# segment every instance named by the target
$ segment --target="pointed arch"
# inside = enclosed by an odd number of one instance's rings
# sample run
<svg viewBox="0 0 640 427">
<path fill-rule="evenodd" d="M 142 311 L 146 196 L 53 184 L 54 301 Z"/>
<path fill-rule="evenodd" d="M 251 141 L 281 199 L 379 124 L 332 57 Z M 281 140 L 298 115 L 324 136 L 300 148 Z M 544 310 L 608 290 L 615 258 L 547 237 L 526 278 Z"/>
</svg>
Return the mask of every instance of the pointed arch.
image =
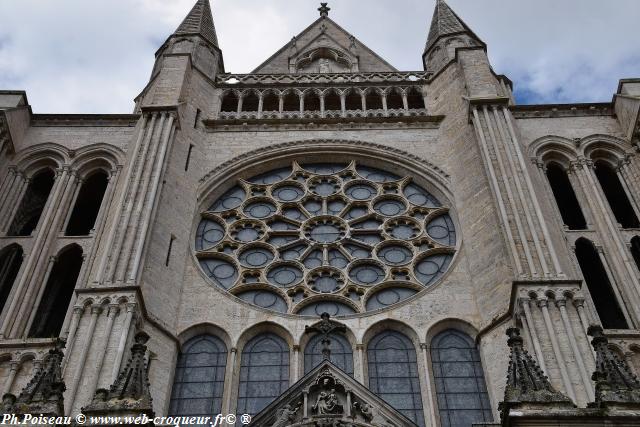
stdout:
<svg viewBox="0 0 640 427">
<path fill-rule="evenodd" d="M 234 90 L 229 90 L 222 93 L 221 105 L 220 110 L 222 112 L 237 112 L 239 100 L 240 98 L 239 94 Z"/>
<path fill-rule="evenodd" d="M 8 231 L 8 235 L 17 236 L 29 236 L 36 228 L 48 200 L 56 178 L 54 171 L 49 167 L 45 167 L 33 173 L 25 192 L 22 196 L 17 210 Z"/>
<path fill-rule="evenodd" d="M 479 352 L 473 340 L 465 333 L 457 329 L 447 329 L 436 335 L 431 341 L 431 348 L 430 353 L 440 420 L 443 426 L 469 425 L 476 423 L 493 422 L 493 417 Z"/>
<path fill-rule="evenodd" d="M 639 271 L 640 269 L 640 236 L 635 236 L 631 239 L 630 244 L 630 250 L 633 258 L 638 269 Z"/>
<path fill-rule="evenodd" d="M 279 112 L 280 108 L 279 98 L 279 92 L 275 90 L 266 90 L 262 93 L 263 99 L 263 103 L 262 112 Z"/>
<path fill-rule="evenodd" d="M 607 329 L 627 329 L 629 326 L 626 320 L 607 273 L 596 248 L 592 242 L 586 238 L 580 237 L 575 244 L 575 251 L 579 266 L 603 327 Z"/>
<path fill-rule="evenodd" d="M 247 342 L 242 351 L 239 377 L 237 406 L 236 413 L 255 415 L 289 388 L 289 347 L 284 339 L 273 333 L 267 332 L 255 336 Z"/>
<path fill-rule="evenodd" d="M 35 317 L 29 332 L 30 337 L 42 338 L 57 337 L 61 330 L 67 310 L 73 294 L 83 261 L 83 255 L 82 248 L 76 244 L 72 244 L 61 249 L 53 266 L 37 309 Z"/>
<path fill-rule="evenodd" d="M 594 161 L 594 171 L 597 179 L 617 222 L 624 228 L 640 228 L 640 223 L 632 205 L 613 165 L 609 161 L 602 159 Z"/>
<path fill-rule="evenodd" d="M 192 337 L 183 345 L 177 361 L 169 409 L 169 416 L 210 416 L 221 412 L 227 357 L 227 347 L 221 339 L 214 335 L 203 334 Z"/>
<path fill-rule="evenodd" d="M 330 358 L 331 362 L 348 374 L 352 376 L 354 372 L 353 361 L 353 351 L 350 341 L 342 334 L 333 332 L 330 336 Z M 306 374 L 323 361 L 322 349 L 323 347 L 322 340 L 324 335 L 317 334 L 310 339 L 304 348 L 304 373 Z"/>
<path fill-rule="evenodd" d="M 583 230 L 587 228 L 585 218 L 565 168 L 559 163 L 553 161 L 546 164 L 546 175 L 554 197 L 555 201 L 564 223 L 572 230 Z"/>
<path fill-rule="evenodd" d="M 65 235 L 72 236 L 80 236 L 89 235 L 94 228 L 96 220 L 102 205 L 104 196 L 109 182 L 109 175 L 104 169 L 95 169 L 89 175 L 85 177 L 81 185 L 65 231 Z"/>
<path fill-rule="evenodd" d="M 424 417 L 416 352 L 413 342 L 404 334 L 396 330 L 389 329 L 381 331 L 368 342 L 367 351 L 368 386 L 371 391 L 379 396 L 396 409 L 419 426 L 424 426 Z"/>
<path fill-rule="evenodd" d="M 21 246 L 17 244 L 12 244 L 0 250 L 0 314 L 8 301 L 12 287 L 18 275 L 23 259 L 23 250 Z"/>
</svg>

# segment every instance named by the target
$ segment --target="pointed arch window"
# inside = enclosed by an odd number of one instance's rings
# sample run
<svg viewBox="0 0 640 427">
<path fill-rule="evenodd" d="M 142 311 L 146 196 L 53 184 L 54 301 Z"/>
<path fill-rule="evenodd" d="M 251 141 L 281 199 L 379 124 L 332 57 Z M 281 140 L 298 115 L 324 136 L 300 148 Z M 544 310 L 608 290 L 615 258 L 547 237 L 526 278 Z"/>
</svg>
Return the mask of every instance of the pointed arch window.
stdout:
<svg viewBox="0 0 640 427">
<path fill-rule="evenodd" d="M 247 343 L 242 351 L 238 395 L 237 413 L 255 415 L 275 399 L 289 387 L 289 347 L 283 339 L 272 333 L 267 333 L 256 336 Z"/>
<path fill-rule="evenodd" d="M 325 111 L 340 111 L 342 110 L 340 94 L 332 90 L 326 93 L 325 92 L 324 103 Z"/>
<path fill-rule="evenodd" d="M 346 373 L 353 376 L 353 353 L 351 345 L 344 335 L 337 333 L 332 333 L 330 336 L 330 358 L 331 362 L 340 368 Z M 323 347 L 322 340 L 323 336 L 319 334 L 312 337 L 307 344 L 304 351 L 304 370 L 305 374 L 309 372 L 323 361 L 322 349 Z"/>
<path fill-rule="evenodd" d="M 29 333 L 30 337 L 44 338 L 57 337 L 61 330 L 68 307 L 73 293 L 83 260 L 81 248 L 74 244 L 62 251 L 54 265 L 51 271 L 34 320 Z"/>
<path fill-rule="evenodd" d="M 367 349 L 367 360 L 369 383 L 369 389 L 402 413 L 419 426 L 424 426 L 424 418 L 415 347 L 409 338 L 397 331 L 388 330 L 376 335 L 369 343 Z"/>
<path fill-rule="evenodd" d="M 300 112 L 300 103 L 298 95 L 292 91 L 288 91 L 283 97 L 283 110 L 281 111 L 288 112 Z"/>
<path fill-rule="evenodd" d="M 617 174 L 613 167 L 605 161 L 599 160 L 594 163 L 594 171 L 611 209 L 617 221 L 624 228 L 639 228 L 640 224 L 632 205 L 622 184 L 619 179 Z"/>
<path fill-rule="evenodd" d="M 628 325 L 618 301 L 606 271 L 602 263 L 597 250 L 591 241 L 581 238 L 576 241 L 575 248 L 576 256 L 585 281 L 603 327 L 609 329 L 627 329 Z"/>
<path fill-rule="evenodd" d="M 107 173 L 102 170 L 98 170 L 85 179 L 80 189 L 65 232 L 66 235 L 77 236 L 89 235 L 94 226 L 101 207 L 105 192 L 109 181 Z"/>
<path fill-rule="evenodd" d="M 586 229 L 586 221 L 568 176 L 564 168 L 556 163 L 548 163 L 546 173 L 555 200 L 563 221 L 571 230 L 581 230 Z"/>
<path fill-rule="evenodd" d="M 222 112 L 237 112 L 239 99 L 238 95 L 232 91 L 228 91 L 223 97 L 220 110 Z"/>
<path fill-rule="evenodd" d="M 0 251 L 0 313 L 1 313 L 8 300 L 10 292 L 21 267 L 23 256 L 23 250 L 19 245 L 13 244 Z"/>
<path fill-rule="evenodd" d="M 192 416 L 210 416 L 221 412 L 223 391 L 227 356 L 227 349 L 223 341 L 217 337 L 210 335 L 199 335 L 186 342 L 178 358 L 174 379 L 169 412 L 171 416 L 187 415 Z"/>
<path fill-rule="evenodd" d="M 636 236 L 631 239 L 630 244 L 631 242 L 631 253 L 638 269 L 640 270 L 640 236 Z"/>
<path fill-rule="evenodd" d="M 20 202 L 19 207 L 13 219 L 11 226 L 7 233 L 12 236 L 28 236 L 34 231 L 38 224 L 52 188 L 55 180 L 55 173 L 50 169 L 44 169 L 35 174 L 29 183 L 26 191 Z"/>
<path fill-rule="evenodd" d="M 259 105 L 259 98 L 257 94 L 253 91 L 248 91 L 250 92 L 245 93 L 242 100 L 242 111 L 249 112 L 257 112 Z"/>
<path fill-rule="evenodd" d="M 433 338 L 431 345 L 431 360 L 441 425 L 443 427 L 466 427 L 476 423 L 492 422 L 493 418 L 479 353 L 472 339 L 467 335 L 457 330 L 451 329 L 442 332 Z"/>
</svg>

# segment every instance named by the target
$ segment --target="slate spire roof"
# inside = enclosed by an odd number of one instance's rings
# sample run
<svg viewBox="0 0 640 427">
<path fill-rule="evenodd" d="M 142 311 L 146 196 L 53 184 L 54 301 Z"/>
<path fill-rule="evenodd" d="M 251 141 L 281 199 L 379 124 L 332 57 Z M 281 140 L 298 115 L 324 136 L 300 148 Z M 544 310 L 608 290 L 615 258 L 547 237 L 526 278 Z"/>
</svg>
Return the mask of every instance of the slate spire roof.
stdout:
<svg viewBox="0 0 640 427">
<path fill-rule="evenodd" d="M 196 3 L 174 33 L 176 35 L 191 35 L 196 34 L 200 35 L 206 40 L 218 47 L 218 42 L 211 11 L 209 0 L 197 0 Z"/>
<path fill-rule="evenodd" d="M 444 0 L 436 0 L 436 4 L 433 15 L 425 49 L 425 52 L 429 50 L 436 42 L 439 38 L 450 35 L 466 33 L 482 43 L 482 42 L 473 32 L 458 16 L 447 4 Z"/>
</svg>

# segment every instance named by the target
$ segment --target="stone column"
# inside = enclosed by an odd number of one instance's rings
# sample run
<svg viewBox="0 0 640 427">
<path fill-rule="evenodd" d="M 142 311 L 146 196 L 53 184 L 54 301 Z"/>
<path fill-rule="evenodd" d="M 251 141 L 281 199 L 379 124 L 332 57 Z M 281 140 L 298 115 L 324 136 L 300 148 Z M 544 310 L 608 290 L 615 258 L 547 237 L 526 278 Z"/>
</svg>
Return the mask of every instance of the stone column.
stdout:
<svg viewBox="0 0 640 427">
<path fill-rule="evenodd" d="M 84 312 L 85 307 L 81 305 L 76 305 L 73 309 L 72 315 L 68 331 L 62 334 L 62 338 L 65 338 L 66 340 L 65 356 L 63 362 L 63 374 L 66 369 L 75 341 L 76 334 L 78 329 L 78 326 Z"/>
<path fill-rule="evenodd" d="M 90 379 L 88 391 L 92 397 L 97 387 L 104 362 L 104 359 L 106 355 L 107 348 L 111 335 L 115 319 L 119 313 L 120 309 L 118 304 L 113 303 L 108 306 L 107 321 L 103 338 L 99 343 L 99 346 L 95 352 L 98 356 L 97 364 Z"/>
<path fill-rule="evenodd" d="M 559 309 L 564 327 L 566 333 L 573 353 L 575 358 L 578 369 L 589 401 L 593 401 L 594 395 L 589 375 L 580 350 L 577 344 L 573 328 L 566 310 L 566 298 L 561 298 L 556 300 L 556 305 Z"/>
<path fill-rule="evenodd" d="M 543 317 L 547 332 L 551 342 L 554 355 L 560 371 L 561 377 L 567 393 L 574 402 L 576 398 L 574 390 L 566 368 L 566 364 L 558 342 L 556 332 L 554 329 L 548 310 L 548 299 L 538 299 L 538 305 L 542 312 Z"/>
<path fill-rule="evenodd" d="M 365 364 L 363 355 L 364 345 L 362 344 L 356 344 L 356 348 L 357 356 L 359 364 L 359 369 L 354 372 L 356 380 L 361 383 L 364 384 L 365 372 Z"/>
<path fill-rule="evenodd" d="M 526 322 L 529 327 L 529 332 L 531 336 L 534 349 L 538 363 L 543 371 L 548 374 L 545 363 L 544 359 L 543 354 L 536 330 L 530 307 L 530 298 L 522 298 L 518 301 L 520 301 L 525 317 Z"/>
<path fill-rule="evenodd" d="M 3 395 L 11 392 L 11 388 L 13 385 L 19 366 L 19 362 L 14 360 L 10 362 L 10 370 L 4 384 L 4 390 Z"/>
<path fill-rule="evenodd" d="M 80 381 L 82 378 L 89 350 L 93 341 L 93 339 L 98 318 L 102 311 L 102 307 L 98 305 L 93 305 L 91 308 L 91 317 L 87 332 L 86 337 L 80 350 L 80 353 L 77 370 L 71 379 L 71 386 L 68 391 L 68 404 L 65 408 L 65 415 L 69 415 L 74 405 L 76 395 Z"/>
<path fill-rule="evenodd" d="M 225 371 L 225 375 L 222 404 L 221 407 L 221 411 L 224 415 L 232 412 L 233 405 L 232 398 L 234 394 L 232 389 L 234 382 L 236 368 L 237 348 L 234 347 L 229 350 L 227 364 Z"/>
<path fill-rule="evenodd" d="M 113 366 L 111 377 L 112 384 L 117 379 L 124 354 L 125 348 L 131 325 L 135 312 L 136 307 L 136 303 L 126 303 L 126 313 L 124 321 L 122 327 L 120 338 L 116 355 Z"/>
<path fill-rule="evenodd" d="M 263 100 L 263 95 L 260 91 L 259 96 L 258 110 L 257 117 L 260 118 L 262 117 L 263 107 L 264 98 Z"/>
<path fill-rule="evenodd" d="M 300 377 L 300 372 L 303 371 L 303 367 L 300 366 L 300 345 L 292 345 L 292 369 L 290 369 L 291 374 L 290 384 L 294 384 Z"/>
<path fill-rule="evenodd" d="M 387 117 L 388 117 L 388 111 L 387 102 L 386 91 L 383 91 L 381 95 L 382 104 L 384 112 L 384 116 Z"/>
<path fill-rule="evenodd" d="M 433 426 L 437 426 L 437 421 L 435 415 L 435 408 L 432 408 L 431 402 L 435 401 L 434 400 L 434 394 L 430 378 L 430 373 L 431 371 L 429 361 L 429 353 L 430 349 L 427 343 L 420 343 L 420 347 L 423 354 L 423 357 L 425 369 L 424 373 L 420 375 L 424 380 L 426 387 L 427 395 L 422 397 L 423 403 L 424 413 L 429 421 L 429 425 Z"/>
</svg>

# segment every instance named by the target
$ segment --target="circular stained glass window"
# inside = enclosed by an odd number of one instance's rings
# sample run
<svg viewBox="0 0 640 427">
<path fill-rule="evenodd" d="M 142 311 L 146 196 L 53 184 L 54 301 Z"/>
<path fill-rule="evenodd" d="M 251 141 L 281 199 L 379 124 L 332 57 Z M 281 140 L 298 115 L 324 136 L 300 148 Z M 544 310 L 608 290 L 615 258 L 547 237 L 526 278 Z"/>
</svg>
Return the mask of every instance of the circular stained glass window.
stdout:
<svg viewBox="0 0 640 427">
<path fill-rule="evenodd" d="M 251 177 L 242 177 L 204 209 L 195 237 L 195 249 L 202 269 L 211 282 L 253 305 L 278 312 L 314 316 L 326 311 L 335 316 L 348 315 L 392 306 L 417 293 L 419 289 L 433 286 L 447 270 L 455 252 L 456 230 L 447 208 L 432 194 L 406 176 L 359 164 L 321 163 L 293 164 Z"/>
</svg>

